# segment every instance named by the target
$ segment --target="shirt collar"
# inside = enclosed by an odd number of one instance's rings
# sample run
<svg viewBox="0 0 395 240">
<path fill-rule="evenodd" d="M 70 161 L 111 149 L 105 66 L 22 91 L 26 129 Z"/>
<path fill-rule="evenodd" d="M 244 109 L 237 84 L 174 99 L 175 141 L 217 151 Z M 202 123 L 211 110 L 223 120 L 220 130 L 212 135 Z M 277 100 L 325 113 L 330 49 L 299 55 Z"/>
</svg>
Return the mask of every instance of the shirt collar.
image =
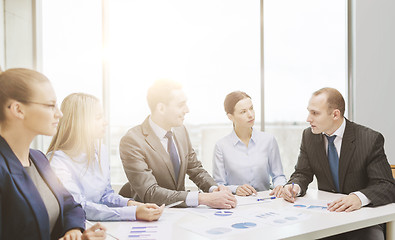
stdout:
<svg viewBox="0 0 395 240">
<path fill-rule="evenodd" d="M 252 129 L 252 133 L 251 138 L 252 142 L 256 143 L 256 136 L 255 131 L 256 130 Z"/>
<path fill-rule="evenodd" d="M 234 146 L 238 143 L 240 142 L 241 144 L 241 141 L 235 132 L 234 128 L 231 135 L 231 139 Z M 256 130 L 252 129 L 252 133 L 251 138 L 252 142 L 254 142 L 255 144 L 256 140 L 255 131 Z"/>
<path fill-rule="evenodd" d="M 149 123 L 156 136 L 160 139 L 163 139 L 165 136 L 167 132 L 167 131 L 162 128 L 153 121 L 152 120 L 150 115 L 149 119 Z M 173 129 L 170 130 L 173 131 Z"/>
<path fill-rule="evenodd" d="M 346 124 L 345 118 L 343 116 L 343 121 L 341 125 L 331 136 L 335 135 L 340 138 L 343 138 L 344 133 Z M 322 133 L 328 136 L 330 136 L 325 133 Z"/>
</svg>

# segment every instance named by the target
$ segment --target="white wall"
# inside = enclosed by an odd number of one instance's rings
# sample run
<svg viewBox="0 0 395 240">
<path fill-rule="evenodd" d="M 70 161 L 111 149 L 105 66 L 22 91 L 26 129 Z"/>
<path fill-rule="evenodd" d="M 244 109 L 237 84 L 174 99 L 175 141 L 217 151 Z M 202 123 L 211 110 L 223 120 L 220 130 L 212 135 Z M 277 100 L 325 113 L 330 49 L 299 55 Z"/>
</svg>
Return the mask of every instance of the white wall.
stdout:
<svg viewBox="0 0 395 240">
<path fill-rule="evenodd" d="M 5 35 L 5 45 L 5 64 L 4 68 L 20 67 L 33 68 L 34 66 L 34 52 L 33 29 L 33 7 L 32 3 L 36 1 L 28 0 L 3 0 L 0 2 L 4 2 L 4 9 L 5 23 L 4 27 Z"/>
<path fill-rule="evenodd" d="M 4 39 L 5 41 L 4 34 L 4 0 L 0 0 L 0 66 L 4 72 L 5 66 L 5 56 Z"/>
<path fill-rule="evenodd" d="M 352 56 L 354 67 L 352 71 L 353 76 L 354 106 L 354 121 L 363 125 L 365 125 L 382 133 L 385 138 L 385 149 L 388 159 L 391 164 L 395 164 L 395 109 L 394 105 L 395 101 L 395 42 L 395 1 L 391 0 L 353 0 L 352 4 L 353 20 L 353 38 L 354 43 Z"/>
</svg>

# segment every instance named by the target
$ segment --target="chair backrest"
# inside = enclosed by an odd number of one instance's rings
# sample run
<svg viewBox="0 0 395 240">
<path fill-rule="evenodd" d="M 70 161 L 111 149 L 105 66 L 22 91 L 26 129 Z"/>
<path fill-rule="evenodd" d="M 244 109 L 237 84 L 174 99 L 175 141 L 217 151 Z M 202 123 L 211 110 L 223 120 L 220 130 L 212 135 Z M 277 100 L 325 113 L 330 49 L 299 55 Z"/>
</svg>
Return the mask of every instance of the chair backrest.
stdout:
<svg viewBox="0 0 395 240">
<path fill-rule="evenodd" d="M 395 179 L 395 165 L 391 165 L 391 168 L 394 179 Z"/>
</svg>

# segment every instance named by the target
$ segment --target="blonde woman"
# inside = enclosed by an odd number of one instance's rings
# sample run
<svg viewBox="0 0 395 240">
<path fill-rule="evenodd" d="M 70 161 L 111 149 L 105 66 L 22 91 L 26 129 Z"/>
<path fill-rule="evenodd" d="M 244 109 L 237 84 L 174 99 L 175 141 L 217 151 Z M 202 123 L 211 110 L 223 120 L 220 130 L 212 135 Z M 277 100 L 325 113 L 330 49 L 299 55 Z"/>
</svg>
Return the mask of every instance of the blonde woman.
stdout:
<svg viewBox="0 0 395 240">
<path fill-rule="evenodd" d="M 0 216 L 0 239 L 29 239 L 34 240 L 65 239 L 73 240 L 86 239 L 105 239 L 105 228 L 98 224 L 85 231 L 85 215 L 81 205 L 75 202 L 70 194 L 58 181 L 55 174 L 51 169 L 47 159 L 43 153 L 37 150 L 29 149 L 30 144 L 37 135 L 54 136 L 57 125 L 62 115 L 56 103 L 56 96 L 49 80 L 42 74 L 32 70 L 20 68 L 0 72 Z"/>
<path fill-rule="evenodd" d="M 270 194 L 279 197 L 281 193 L 282 187 L 287 182 L 284 174 L 277 143 L 274 137 L 270 134 L 253 129 L 255 121 L 255 114 L 251 97 L 244 92 L 236 91 L 228 94 L 225 99 L 224 104 L 224 108 L 228 118 L 233 122 L 233 131 L 227 136 L 218 141 L 215 147 L 213 166 L 213 176 L 217 183 L 228 186 L 236 195 L 245 196 L 255 194 L 259 191 L 269 190 L 271 177 L 273 190 Z"/>
<path fill-rule="evenodd" d="M 51 166 L 68 191 L 73 195 L 74 199 L 82 205 L 86 213 L 86 219 L 100 221 L 143 220 L 151 221 L 159 219 L 163 211 L 164 206 L 159 207 L 155 204 L 142 204 L 116 194 L 111 187 L 110 178 L 110 167 L 108 155 L 105 147 L 100 143 L 105 133 L 105 128 L 107 124 L 104 118 L 102 106 L 97 98 L 91 95 L 82 93 L 75 93 L 66 97 L 62 102 L 61 109 L 63 113 L 63 117 L 60 121 L 57 131 L 51 142 L 47 155 L 50 160 Z"/>
</svg>

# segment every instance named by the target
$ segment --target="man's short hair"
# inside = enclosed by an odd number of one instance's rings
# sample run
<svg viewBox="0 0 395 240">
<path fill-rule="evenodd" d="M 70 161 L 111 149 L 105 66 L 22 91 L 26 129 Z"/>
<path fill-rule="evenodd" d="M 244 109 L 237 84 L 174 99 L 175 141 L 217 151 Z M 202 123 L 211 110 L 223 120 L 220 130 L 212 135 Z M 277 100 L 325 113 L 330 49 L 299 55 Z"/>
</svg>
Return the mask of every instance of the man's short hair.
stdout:
<svg viewBox="0 0 395 240">
<path fill-rule="evenodd" d="M 342 117 L 343 115 L 344 117 L 345 107 L 345 103 L 344 99 L 342 95 L 338 90 L 333 88 L 326 87 L 318 90 L 313 93 L 313 96 L 317 96 L 324 93 L 327 97 L 328 109 L 329 111 L 333 111 L 334 109 L 338 109 L 340 112 Z"/>
<path fill-rule="evenodd" d="M 174 90 L 178 90 L 182 89 L 182 85 L 179 83 L 175 81 L 171 80 L 158 80 L 154 82 L 154 84 L 148 89 L 147 96 L 147 101 L 152 113 L 154 111 L 158 103 L 161 103 L 168 104 L 172 98 L 171 92 Z"/>
</svg>

